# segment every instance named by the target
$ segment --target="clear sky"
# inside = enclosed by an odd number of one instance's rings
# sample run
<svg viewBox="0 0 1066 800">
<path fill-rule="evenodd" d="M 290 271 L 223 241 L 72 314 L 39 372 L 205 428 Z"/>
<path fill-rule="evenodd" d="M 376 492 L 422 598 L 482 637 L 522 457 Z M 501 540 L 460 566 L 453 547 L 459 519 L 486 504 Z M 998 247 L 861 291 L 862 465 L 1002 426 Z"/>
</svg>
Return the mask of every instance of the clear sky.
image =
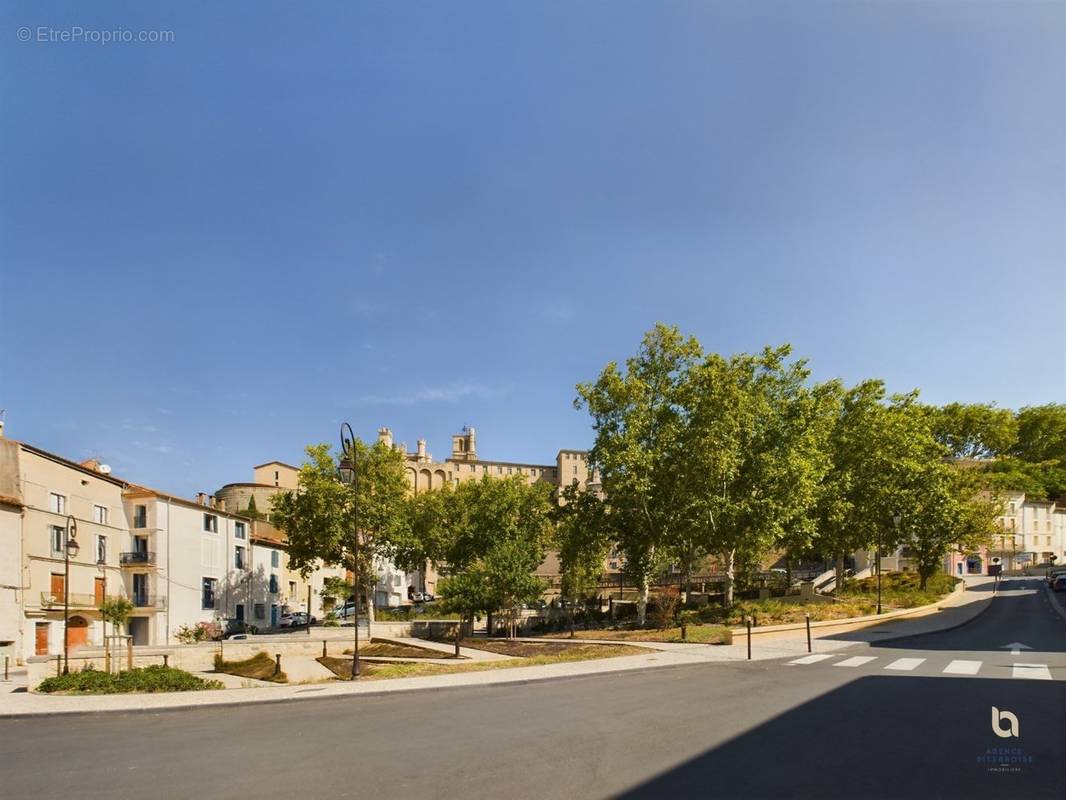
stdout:
<svg viewBox="0 0 1066 800">
<path fill-rule="evenodd" d="M 451 432 L 476 424 L 483 457 L 548 463 L 559 448 L 590 445 L 589 420 L 573 409 L 574 385 L 635 351 L 642 333 L 659 320 L 679 325 L 722 354 L 790 341 L 821 378 L 885 378 L 893 391 L 919 387 L 928 402 L 993 401 L 1008 407 L 1066 400 L 1066 6 L 1060 2 L 579 2 L 254 2 L 6 2 L 0 15 L 0 407 L 7 409 L 7 435 L 76 458 L 99 455 L 125 477 L 186 495 L 251 478 L 251 465 L 276 458 L 299 463 L 305 443 L 335 440 L 342 419 L 367 438 L 385 424 L 411 446 L 423 435 L 436 457 L 449 455 Z M 47 41 L 75 29 L 174 32 L 166 43 Z"/>
</svg>

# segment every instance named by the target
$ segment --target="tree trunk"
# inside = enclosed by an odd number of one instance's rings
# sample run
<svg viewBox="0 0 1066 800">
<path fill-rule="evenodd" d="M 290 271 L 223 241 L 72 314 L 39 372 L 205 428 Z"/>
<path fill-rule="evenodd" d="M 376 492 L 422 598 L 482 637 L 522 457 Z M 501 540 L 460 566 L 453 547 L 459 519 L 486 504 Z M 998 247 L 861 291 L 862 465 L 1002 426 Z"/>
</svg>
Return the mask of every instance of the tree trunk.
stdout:
<svg viewBox="0 0 1066 800">
<path fill-rule="evenodd" d="M 786 576 L 786 580 L 788 589 L 791 589 L 792 583 L 792 562 L 790 557 L 786 556 L 785 562 Z"/>
<path fill-rule="evenodd" d="M 844 578 L 844 573 L 845 555 L 842 553 L 837 556 L 835 567 L 835 572 L 836 572 L 834 593 L 838 593 L 843 584 Z"/>
<path fill-rule="evenodd" d="M 573 604 L 571 604 L 569 611 L 569 630 L 570 638 L 575 638 L 575 613 Z"/>
<path fill-rule="evenodd" d="M 725 554 L 726 568 L 726 578 L 723 605 L 727 608 L 731 608 L 734 602 L 735 566 L 735 548 Z"/>
<path fill-rule="evenodd" d="M 646 614 L 649 596 L 649 581 L 647 576 L 643 575 L 640 579 L 640 583 L 637 607 L 637 626 L 643 628 L 646 622 Z"/>
<path fill-rule="evenodd" d="M 460 644 L 462 633 L 463 616 L 461 614 L 457 622 L 454 644 L 454 654 L 456 658 L 460 658 Z"/>
<path fill-rule="evenodd" d="M 375 608 L 374 595 L 370 586 L 363 587 L 366 592 L 367 602 L 367 610 L 366 614 L 367 626 L 367 640 L 370 641 L 371 637 L 371 625 L 375 620 Z M 358 616 L 355 623 L 358 624 Z"/>
</svg>

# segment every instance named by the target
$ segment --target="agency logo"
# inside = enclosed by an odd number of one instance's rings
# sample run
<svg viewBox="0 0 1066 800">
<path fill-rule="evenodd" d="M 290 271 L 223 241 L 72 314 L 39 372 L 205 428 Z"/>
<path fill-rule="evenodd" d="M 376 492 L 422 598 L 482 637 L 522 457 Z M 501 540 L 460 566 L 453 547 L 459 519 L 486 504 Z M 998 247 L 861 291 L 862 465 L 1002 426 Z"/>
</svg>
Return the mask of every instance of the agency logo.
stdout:
<svg viewBox="0 0 1066 800">
<path fill-rule="evenodd" d="M 1009 711 L 1001 711 L 993 706 L 991 710 L 992 714 L 992 728 L 994 733 L 1001 738 L 1019 738 L 1019 722 L 1017 716 Z"/>
</svg>

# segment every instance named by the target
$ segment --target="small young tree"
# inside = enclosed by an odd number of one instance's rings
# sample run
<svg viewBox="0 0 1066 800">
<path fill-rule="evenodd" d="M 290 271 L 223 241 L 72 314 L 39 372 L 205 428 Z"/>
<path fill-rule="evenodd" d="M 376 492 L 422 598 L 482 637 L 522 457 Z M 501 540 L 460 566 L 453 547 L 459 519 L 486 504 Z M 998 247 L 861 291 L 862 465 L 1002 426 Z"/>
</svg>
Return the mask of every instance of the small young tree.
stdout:
<svg viewBox="0 0 1066 800">
<path fill-rule="evenodd" d="M 105 623 L 111 622 L 114 631 L 116 631 L 127 622 L 134 609 L 134 605 L 129 599 L 120 596 L 107 598 L 100 604 L 99 609 L 102 618 Z"/>
<path fill-rule="evenodd" d="M 604 503 L 596 494 L 581 490 L 574 484 L 564 489 L 554 515 L 556 522 L 554 545 L 557 550 L 560 564 L 562 597 L 569 601 L 569 628 L 571 638 L 575 635 L 575 608 L 578 602 L 584 602 L 592 595 L 597 593 L 605 559 L 610 549 L 611 544 L 607 510 Z"/>
</svg>

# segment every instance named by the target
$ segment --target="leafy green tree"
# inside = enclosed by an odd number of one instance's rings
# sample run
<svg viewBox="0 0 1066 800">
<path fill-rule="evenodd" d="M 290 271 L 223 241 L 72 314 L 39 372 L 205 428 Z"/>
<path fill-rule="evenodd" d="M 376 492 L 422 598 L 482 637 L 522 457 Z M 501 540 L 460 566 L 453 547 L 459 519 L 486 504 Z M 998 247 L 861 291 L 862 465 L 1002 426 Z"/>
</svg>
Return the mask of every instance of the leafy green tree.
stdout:
<svg viewBox="0 0 1066 800">
<path fill-rule="evenodd" d="M 598 592 L 600 579 L 603 573 L 604 562 L 610 550 L 612 541 L 606 506 L 597 494 L 581 490 L 575 485 L 569 485 L 562 490 L 555 514 L 556 524 L 554 543 L 560 563 L 562 597 L 569 601 L 569 624 L 571 637 L 574 637 L 574 618 L 576 603 L 583 602 Z"/>
<path fill-rule="evenodd" d="M 677 328 L 659 324 L 645 335 L 637 355 L 627 360 L 623 371 L 612 361 L 603 370 L 595 382 L 578 385 L 577 408 L 586 408 L 591 416 L 596 439 L 589 457 L 591 466 L 600 474 L 619 546 L 625 556 L 626 573 L 639 586 L 638 624 L 645 624 L 650 580 L 664 562 L 671 560 L 670 549 L 677 553 L 684 549 L 684 536 L 690 532 L 685 495 L 689 494 L 681 461 L 687 441 L 684 404 L 691 370 L 704 356 L 697 339 L 683 336 Z"/>
<path fill-rule="evenodd" d="M 297 489 L 276 494 L 272 502 L 272 523 L 288 537 L 290 567 L 306 576 L 315 570 L 320 562 L 342 566 L 355 576 L 355 583 L 365 592 L 372 621 L 373 586 L 377 579 L 376 560 L 389 556 L 404 535 L 404 506 L 408 485 L 404 471 L 402 454 L 380 442 L 369 445 L 357 439 L 353 443 L 356 480 L 353 484 L 341 483 L 337 475 L 337 463 L 326 444 L 308 446 L 306 463 L 300 469 Z"/>
<path fill-rule="evenodd" d="M 324 602 L 343 603 L 354 597 L 355 587 L 347 579 L 336 576 L 326 576 L 323 581 L 323 586 L 319 591 L 319 595 Z"/>
<path fill-rule="evenodd" d="M 124 597 L 119 596 L 105 598 L 98 608 L 104 622 L 113 624 L 113 630 L 117 631 L 125 625 L 134 610 L 133 602 Z"/>
<path fill-rule="evenodd" d="M 1012 451 L 1014 456 L 1031 463 L 1053 462 L 1061 468 L 1066 469 L 1066 404 L 1054 403 L 1040 406 L 1025 407 L 1020 410 L 1017 417 L 1018 435 Z"/>
<path fill-rule="evenodd" d="M 504 479 L 484 478 L 409 497 L 407 503 L 405 533 L 397 539 L 392 554 L 398 564 L 433 563 L 445 576 L 438 586 L 445 609 L 458 612 L 467 622 L 480 613 L 490 613 L 537 599 L 545 587 L 533 574 L 544 558 L 552 526 L 551 491 L 543 484 L 529 484 L 518 475 Z M 461 635 L 461 623 L 457 628 L 456 649 Z"/>
<path fill-rule="evenodd" d="M 790 361 L 788 345 L 765 349 L 760 355 L 709 356 L 693 372 L 688 424 L 692 432 L 690 452 L 696 466 L 686 471 L 690 490 L 685 510 L 694 529 L 702 519 L 707 551 L 716 554 L 726 573 L 725 604 L 731 606 L 738 562 L 756 565 L 769 550 L 786 542 L 797 548 L 810 541 L 814 530 L 811 509 L 828 466 L 827 439 L 832 426 L 834 394 L 831 387 L 807 388 L 808 371 L 804 360 Z"/>
<path fill-rule="evenodd" d="M 1015 445 L 1018 433 L 1018 422 L 1010 410 L 997 408 L 990 404 L 970 404 L 953 403 L 940 407 L 929 408 L 933 436 L 947 449 L 954 459 L 989 459 L 1008 453 Z"/>
</svg>

